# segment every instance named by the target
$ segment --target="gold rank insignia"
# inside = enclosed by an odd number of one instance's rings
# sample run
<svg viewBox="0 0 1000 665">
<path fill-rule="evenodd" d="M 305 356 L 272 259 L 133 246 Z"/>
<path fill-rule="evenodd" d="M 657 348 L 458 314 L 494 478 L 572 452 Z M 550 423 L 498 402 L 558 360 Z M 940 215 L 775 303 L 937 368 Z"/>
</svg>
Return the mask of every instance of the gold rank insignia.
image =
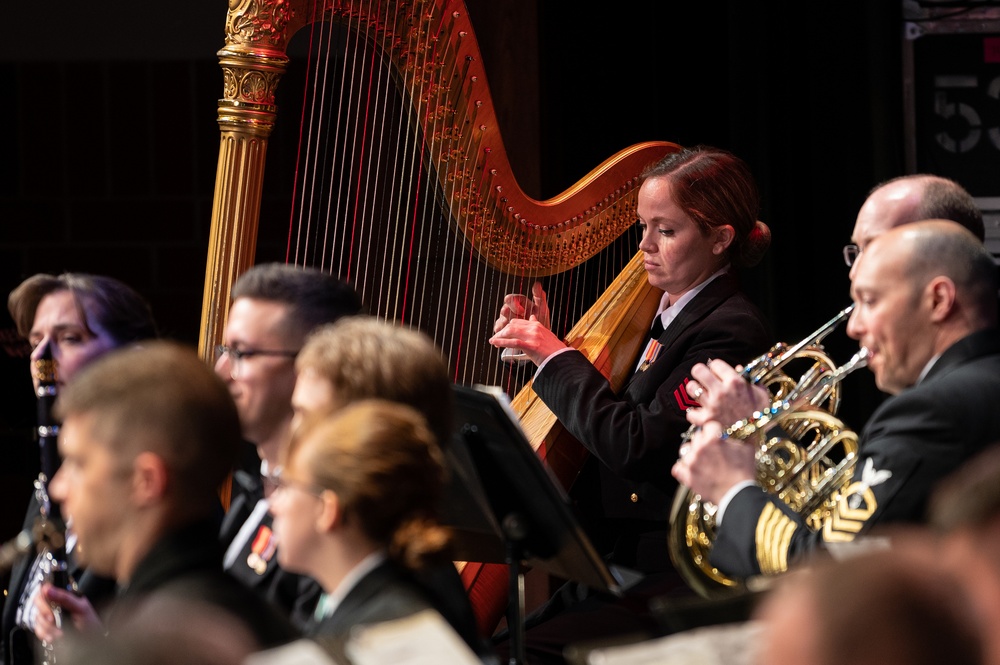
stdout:
<svg viewBox="0 0 1000 665">
<path fill-rule="evenodd" d="M 792 537 L 798 527 L 797 523 L 772 504 L 768 503 L 765 507 L 759 519 L 755 533 L 755 539 L 758 564 L 763 574 L 770 575 L 781 573 L 786 571 L 788 567 L 788 552 Z"/>
<path fill-rule="evenodd" d="M 862 471 L 861 479 L 853 482 L 847 487 L 839 498 L 832 513 L 823 525 L 823 539 L 828 542 L 848 542 L 853 540 L 876 510 L 878 505 L 872 487 L 882 484 L 892 476 L 892 472 L 888 470 L 876 470 L 872 459 L 868 458 Z"/>
</svg>

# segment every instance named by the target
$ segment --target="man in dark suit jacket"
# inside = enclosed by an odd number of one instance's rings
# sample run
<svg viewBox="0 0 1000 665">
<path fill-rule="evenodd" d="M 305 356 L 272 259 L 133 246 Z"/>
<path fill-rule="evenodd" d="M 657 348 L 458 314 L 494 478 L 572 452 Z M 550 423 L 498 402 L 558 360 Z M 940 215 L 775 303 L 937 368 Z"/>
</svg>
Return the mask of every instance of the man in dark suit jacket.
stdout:
<svg viewBox="0 0 1000 665">
<path fill-rule="evenodd" d="M 311 615 L 320 594 L 319 586 L 307 576 L 290 573 L 282 569 L 274 555 L 276 547 L 271 535 L 272 516 L 266 512 L 265 485 L 268 481 L 252 471 L 241 469 L 233 473 L 232 502 L 223 519 L 219 532 L 220 540 L 226 548 L 223 564 L 226 571 L 246 586 L 258 592 L 282 610 L 297 625 L 302 625 Z"/>
<path fill-rule="evenodd" d="M 217 490 L 236 459 L 241 441 L 238 414 L 226 387 L 191 350 L 172 343 L 160 342 L 107 355 L 84 370 L 61 396 L 57 409 L 63 423 L 59 444 L 65 462 L 50 483 L 52 497 L 60 502 L 78 537 L 80 561 L 92 572 L 114 578 L 119 591 L 100 616 L 86 599 L 45 584 L 35 603 L 38 615 L 35 631 L 39 638 L 50 643 L 62 637 L 49 604 L 61 606 L 65 620 L 84 632 L 107 632 L 112 638 L 135 615 L 165 599 L 211 607 L 241 625 L 261 649 L 293 640 L 298 633 L 282 613 L 222 570 L 218 533 Z"/>
<path fill-rule="evenodd" d="M 742 577 L 783 572 L 798 557 L 830 543 L 849 542 L 885 523 L 924 520 L 927 499 L 934 484 L 984 447 L 1000 439 L 1000 335 L 997 330 L 997 275 L 993 259 L 974 236 L 953 222 L 934 220 L 894 228 L 872 241 L 854 269 L 851 288 L 855 305 L 847 332 L 870 352 L 869 366 L 880 389 L 894 395 L 877 410 L 861 434 L 856 472 L 821 529 L 813 531 L 788 506 L 755 485 L 753 447 L 732 439 L 720 439 L 722 427 L 717 420 L 706 423 L 674 467 L 674 475 L 702 497 L 719 505 L 720 522 L 711 561 L 725 572 Z M 703 387 L 707 390 L 727 390 L 721 381 Z M 768 401 L 757 392 L 757 409 Z"/>
<path fill-rule="evenodd" d="M 234 473 L 232 502 L 220 528 L 220 539 L 225 547 L 224 570 L 284 610 L 297 624 L 308 619 L 319 596 L 319 587 L 307 577 L 288 573 L 278 565 L 267 505 L 267 475 L 277 470 L 280 454 L 290 435 L 293 414 L 291 400 L 295 379 L 295 358 L 310 333 L 317 327 L 360 312 L 360 298 L 350 285 L 320 270 L 269 262 L 252 268 L 238 278 L 233 290 L 233 301 L 214 369 L 229 388 L 239 412 L 243 436 L 257 450 L 245 467 Z"/>
</svg>

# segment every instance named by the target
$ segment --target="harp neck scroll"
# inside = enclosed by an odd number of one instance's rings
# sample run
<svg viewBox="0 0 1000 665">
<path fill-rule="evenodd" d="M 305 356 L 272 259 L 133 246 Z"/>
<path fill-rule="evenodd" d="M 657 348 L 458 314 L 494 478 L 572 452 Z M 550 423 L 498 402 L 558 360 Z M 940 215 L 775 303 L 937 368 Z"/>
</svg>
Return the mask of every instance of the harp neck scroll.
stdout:
<svg viewBox="0 0 1000 665">
<path fill-rule="evenodd" d="M 224 48 L 218 52 L 223 74 L 223 97 L 218 104 L 218 118 L 221 134 L 208 252 L 198 354 L 207 362 L 212 361 L 212 348 L 222 339 L 232 287 L 237 277 L 253 265 L 255 253 L 267 144 L 277 116 L 275 93 L 289 60 L 286 54 L 288 40 L 314 12 L 316 3 L 311 0 L 230 0 L 226 23 Z"/>
</svg>

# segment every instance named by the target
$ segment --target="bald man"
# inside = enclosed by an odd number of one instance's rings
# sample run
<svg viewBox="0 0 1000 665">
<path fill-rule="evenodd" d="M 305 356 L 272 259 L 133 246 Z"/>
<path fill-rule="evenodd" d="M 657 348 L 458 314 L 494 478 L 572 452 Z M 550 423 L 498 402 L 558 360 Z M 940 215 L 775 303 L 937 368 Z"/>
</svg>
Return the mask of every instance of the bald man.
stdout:
<svg viewBox="0 0 1000 665">
<path fill-rule="evenodd" d="M 872 189 L 858 213 L 852 236 L 852 242 L 843 248 L 845 262 L 851 268 L 850 277 L 854 278 L 856 261 L 873 240 L 890 229 L 920 221 L 934 219 L 950 220 L 966 228 L 983 243 L 985 236 L 983 217 L 972 196 L 956 181 L 926 173 L 901 176 L 884 182 Z M 703 364 L 696 364 L 691 371 L 692 380 L 685 387 L 690 396 L 702 407 L 689 410 L 688 419 L 692 424 L 700 426 L 713 419 L 731 423 L 743 417 L 753 405 L 745 400 L 750 396 L 743 385 L 744 381 L 726 363 L 714 362 L 710 368 Z M 883 400 L 883 395 L 873 395 L 873 407 Z"/>
<path fill-rule="evenodd" d="M 1000 337 L 997 330 L 997 273 L 995 263 L 978 238 L 952 221 L 934 220 L 909 224 L 886 231 L 868 245 L 853 274 L 851 289 L 854 306 L 847 333 L 871 353 L 869 366 L 880 389 L 894 396 L 878 408 L 859 438 L 859 457 L 851 484 L 844 489 L 832 515 L 817 532 L 812 530 L 785 503 L 756 486 L 754 447 L 741 440 L 720 438 L 724 426 L 717 420 L 708 421 L 693 437 L 689 448 L 673 468 L 673 476 L 719 508 L 717 537 L 711 560 L 721 571 L 740 577 L 783 572 L 796 558 L 832 542 L 850 541 L 883 523 L 922 521 L 930 488 L 965 460 L 1000 438 Z M 767 405 L 769 398 L 763 388 L 751 387 L 743 391 L 752 408 L 743 407 L 744 414 Z"/>
<path fill-rule="evenodd" d="M 929 219 L 945 219 L 953 221 L 968 229 L 982 242 L 985 238 L 985 229 L 982 214 L 971 195 L 957 182 L 943 177 L 925 174 L 905 175 L 885 182 L 872 189 L 859 211 L 851 238 L 852 243 L 844 247 L 845 262 L 852 267 L 851 274 L 853 278 L 855 260 L 873 239 L 890 229 L 906 224 Z"/>
</svg>

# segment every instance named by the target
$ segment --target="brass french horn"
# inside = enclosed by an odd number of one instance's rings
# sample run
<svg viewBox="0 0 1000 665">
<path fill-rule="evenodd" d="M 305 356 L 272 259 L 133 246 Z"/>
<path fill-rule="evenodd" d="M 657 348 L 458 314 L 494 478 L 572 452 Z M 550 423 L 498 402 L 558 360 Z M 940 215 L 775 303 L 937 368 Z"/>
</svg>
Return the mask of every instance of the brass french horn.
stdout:
<svg viewBox="0 0 1000 665">
<path fill-rule="evenodd" d="M 747 380 L 767 387 L 774 399 L 770 407 L 728 427 L 723 436 L 742 440 L 757 447 L 756 462 L 758 484 L 767 491 L 777 495 L 803 518 L 811 528 L 818 529 L 834 506 L 839 492 L 851 478 L 857 455 L 857 435 L 835 417 L 840 401 L 840 381 L 854 370 L 865 366 L 869 353 L 863 348 L 846 364 L 837 368 L 825 351 L 821 341 L 849 316 L 854 306 L 849 306 L 805 339 L 790 347 L 780 343 L 746 365 L 742 373 Z M 671 512 L 668 540 L 669 552 L 675 567 L 688 584 L 703 597 L 716 598 L 745 591 L 747 581 L 729 576 L 713 566 L 709 559 L 715 540 L 715 516 L 717 507 L 682 485 L 676 493 Z M 796 381 L 793 370 L 804 366 Z M 693 428 L 683 438 L 690 438 Z"/>
</svg>

